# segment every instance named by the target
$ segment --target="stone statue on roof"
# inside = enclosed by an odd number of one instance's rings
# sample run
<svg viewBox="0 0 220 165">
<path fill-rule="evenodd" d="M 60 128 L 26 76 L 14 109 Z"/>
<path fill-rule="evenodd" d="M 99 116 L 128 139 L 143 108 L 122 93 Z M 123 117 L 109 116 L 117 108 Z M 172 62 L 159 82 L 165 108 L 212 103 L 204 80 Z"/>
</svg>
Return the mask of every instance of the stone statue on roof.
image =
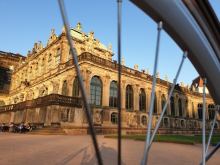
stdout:
<svg viewBox="0 0 220 165">
<path fill-rule="evenodd" d="M 53 42 L 53 41 L 57 39 L 57 37 L 55 33 L 55 29 L 51 29 L 50 37 L 49 38 L 47 44 L 48 45 Z"/>
<path fill-rule="evenodd" d="M 82 31 L 82 26 L 80 22 L 78 22 L 75 29 L 76 30 L 80 32 Z"/>
</svg>

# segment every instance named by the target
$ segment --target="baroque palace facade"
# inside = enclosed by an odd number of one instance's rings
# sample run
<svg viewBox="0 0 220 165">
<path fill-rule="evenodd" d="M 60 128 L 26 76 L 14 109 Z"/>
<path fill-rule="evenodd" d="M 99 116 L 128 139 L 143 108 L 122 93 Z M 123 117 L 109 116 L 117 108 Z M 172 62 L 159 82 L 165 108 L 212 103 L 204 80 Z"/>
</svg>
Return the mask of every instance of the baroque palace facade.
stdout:
<svg viewBox="0 0 220 165">
<path fill-rule="evenodd" d="M 18 123 L 22 122 L 34 124 L 38 126 L 61 126 L 62 128 L 87 129 L 87 123 L 82 104 L 81 96 L 71 55 L 64 28 L 58 37 L 52 29 L 46 46 L 44 47 L 41 42 L 35 43 L 32 51 L 28 51 L 27 58 L 17 54 L 13 54 L 2 52 L 0 57 L 2 70 L 8 70 L 1 72 L 1 77 L 4 81 L 1 86 L 0 95 L 0 123 L 7 123 L 11 122 Z M 117 128 L 117 71 L 118 65 L 116 61 L 112 60 L 113 53 L 111 46 L 106 47 L 99 40 L 95 39 L 93 31 L 87 34 L 81 31 L 81 25 L 79 22 L 75 28 L 70 30 L 78 56 L 79 63 L 88 98 L 90 101 L 94 125 L 104 130 L 113 131 Z M 122 125 L 125 130 L 144 132 L 146 128 L 152 83 L 152 76 L 143 70 L 139 72 L 137 64 L 133 69 L 126 67 L 123 63 L 122 70 Z M 202 109 L 202 94 L 195 91 L 199 83 L 195 86 L 189 87 L 182 84 L 176 86 L 168 106 L 166 114 L 161 125 L 161 130 L 170 133 L 178 130 L 195 131 L 201 129 Z M 168 80 L 161 80 L 158 75 L 153 115 L 153 125 L 154 127 L 166 101 L 171 84 Z M 213 99 L 207 94 L 207 128 L 210 128 L 215 113 Z M 220 116 L 217 117 L 216 127 L 218 127 Z M 9 80 L 2 78 L 3 72 Z M 4 60 L 8 62 L 1 62 Z"/>
</svg>

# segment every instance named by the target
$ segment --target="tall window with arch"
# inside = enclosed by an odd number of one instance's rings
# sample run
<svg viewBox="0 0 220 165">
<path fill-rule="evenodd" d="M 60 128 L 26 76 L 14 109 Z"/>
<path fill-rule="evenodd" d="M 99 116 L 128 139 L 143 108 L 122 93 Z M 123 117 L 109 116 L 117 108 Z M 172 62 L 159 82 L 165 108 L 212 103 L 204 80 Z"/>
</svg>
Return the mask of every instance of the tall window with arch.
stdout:
<svg viewBox="0 0 220 165">
<path fill-rule="evenodd" d="M 208 106 L 208 110 L 209 120 L 213 120 L 215 116 L 215 108 L 214 104 L 209 104 Z"/>
<path fill-rule="evenodd" d="M 132 111 L 133 109 L 133 90 L 131 85 L 127 85 L 126 90 L 126 107 L 127 111 Z"/>
<path fill-rule="evenodd" d="M 175 101 L 173 95 L 170 99 L 171 112 L 171 116 L 175 116 Z"/>
<path fill-rule="evenodd" d="M 182 99 L 180 97 L 178 100 L 178 105 L 179 113 L 179 117 L 183 117 L 183 113 L 182 104 Z"/>
<path fill-rule="evenodd" d="M 102 83 L 99 77 L 97 76 L 93 76 L 95 77 L 92 77 L 90 84 L 90 103 L 95 106 L 101 106 L 102 98 Z"/>
<path fill-rule="evenodd" d="M 161 108 L 163 112 L 163 109 L 166 103 L 166 98 L 164 94 L 161 96 Z M 167 115 L 168 114 L 167 109 L 167 107 L 164 114 L 165 115 Z"/>
<path fill-rule="evenodd" d="M 141 88 L 139 94 L 139 110 L 143 112 L 146 112 L 146 94 L 143 88 Z"/>
<path fill-rule="evenodd" d="M 63 81 L 62 90 L 62 95 L 67 96 L 68 95 L 68 91 L 67 80 L 65 80 Z"/>
<path fill-rule="evenodd" d="M 61 49 L 59 48 L 57 48 L 55 57 L 55 61 L 56 65 L 60 64 L 61 60 Z"/>
<path fill-rule="evenodd" d="M 110 89 L 109 102 L 109 106 L 112 107 L 117 107 L 118 98 L 117 91 L 118 87 L 117 89 L 117 82 L 116 81 L 112 81 L 110 85 Z"/>
<path fill-rule="evenodd" d="M 198 104 L 198 116 L 200 120 L 203 118 L 202 112 L 203 110 L 203 104 Z"/>
<path fill-rule="evenodd" d="M 73 83 L 73 85 L 72 96 L 77 97 L 79 96 L 79 91 L 80 91 L 78 78 L 76 76 Z"/>
</svg>

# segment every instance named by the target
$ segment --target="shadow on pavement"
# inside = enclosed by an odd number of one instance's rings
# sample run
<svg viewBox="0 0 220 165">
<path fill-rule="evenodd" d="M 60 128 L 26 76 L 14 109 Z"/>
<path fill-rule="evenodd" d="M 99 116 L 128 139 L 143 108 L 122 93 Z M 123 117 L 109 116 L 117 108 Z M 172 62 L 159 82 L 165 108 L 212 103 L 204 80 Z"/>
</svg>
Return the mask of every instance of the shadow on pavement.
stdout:
<svg viewBox="0 0 220 165">
<path fill-rule="evenodd" d="M 82 154 L 82 158 L 80 164 L 81 165 L 97 165 L 97 161 L 96 156 L 93 150 L 93 146 L 87 146 L 83 148 L 74 153 L 69 155 L 55 165 L 65 165 L 69 163 L 73 163 L 74 161 L 73 159 L 81 154 Z M 110 165 L 117 164 L 117 151 L 111 147 L 105 146 L 105 143 L 102 143 L 101 147 L 100 145 L 100 153 L 101 151 L 103 161 L 105 165 Z M 124 161 L 123 163 L 122 161 L 122 165 L 125 165 Z"/>
</svg>

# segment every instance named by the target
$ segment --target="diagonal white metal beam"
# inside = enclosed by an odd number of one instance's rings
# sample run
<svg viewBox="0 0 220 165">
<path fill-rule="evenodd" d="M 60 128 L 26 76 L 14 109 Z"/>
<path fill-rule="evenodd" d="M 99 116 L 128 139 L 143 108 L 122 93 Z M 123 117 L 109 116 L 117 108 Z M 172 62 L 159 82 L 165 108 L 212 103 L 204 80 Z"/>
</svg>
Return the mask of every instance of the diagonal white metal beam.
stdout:
<svg viewBox="0 0 220 165">
<path fill-rule="evenodd" d="M 215 116 L 214 117 L 212 126 L 210 132 L 207 144 L 205 153 L 206 153 L 207 156 L 208 152 L 208 151 L 211 140 L 213 133 L 216 121 L 217 115 L 217 110 L 215 110 Z"/>
<path fill-rule="evenodd" d="M 174 79 L 173 82 L 172 86 L 170 91 L 166 102 L 164 106 L 161 114 L 159 118 L 155 128 L 152 134 L 152 136 L 150 140 L 150 145 L 148 149 L 149 151 L 151 146 L 151 145 L 153 141 L 158 129 L 159 129 L 160 125 L 161 122 L 167 108 L 168 104 L 170 101 L 170 99 L 173 93 L 175 86 L 181 70 L 185 59 L 186 59 L 188 53 L 189 52 L 185 51 L 182 57 L 182 60 L 181 61 L 178 69 Z"/>
<path fill-rule="evenodd" d="M 69 43 L 71 53 L 73 57 L 74 61 L 75 68 L 81 91 L 86 115 L 89 126 L 90 131 L 93 144 L 96 155 L 97 161 L 99 165 L 101 165 L 103 164 L 100 151 L 99 150 L 97 141 L 94 126 L 93 128 L 93 124 L 91 116 L 91 110 L 87 100 L 86 91 L 83 82 L 79 67 L 77 54 L 75 49 L 74 46 L 70 32 L 70 28 L 66 13 L 65 6 L 63 0 L 58 0 L 59 5 L 61 14 L 65 28 L 67 36 L 68 43 Z"/>
<path fill-rule="evenodd" d="M 162 31 L 163 24 L 164 23 L 160 22 L 158 24 L 158 31 L 157 38 L 156 49 L 154 65 L 153 78 L 152 88 L 151 95 L 150 110 L 149 108 L 148 123 L 147 132 L 145 146 L 144 153 L 142 161 L 142 165 L 143 165 L 147 164 L 148 154 L 148 150 L 150 143 L 151 132 L 152 122 L 152 117 L 154 106 L 155 93 L 156 81 L 156 77 L 158 62 L 159 55 L 160 41 L 161 29 Z"/>
</svg>

